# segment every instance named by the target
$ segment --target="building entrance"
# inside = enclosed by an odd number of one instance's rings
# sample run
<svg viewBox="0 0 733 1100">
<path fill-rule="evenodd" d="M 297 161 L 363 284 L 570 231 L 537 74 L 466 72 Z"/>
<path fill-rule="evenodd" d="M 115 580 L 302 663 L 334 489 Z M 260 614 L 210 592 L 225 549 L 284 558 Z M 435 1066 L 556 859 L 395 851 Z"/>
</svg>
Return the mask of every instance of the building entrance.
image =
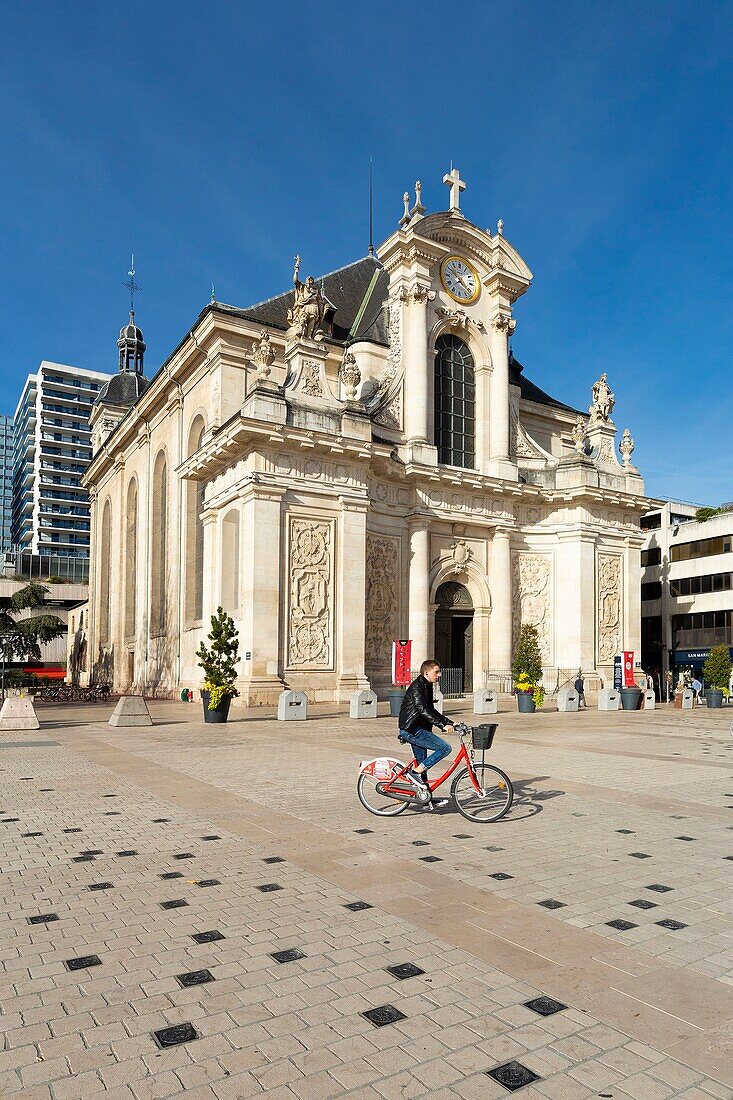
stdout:
<svg viewBox="0 0 733 1100">
<path fill-rule="evenodd" d="M 461 683 L 456 685 L 442 685 L 444 691 L 449 690 L 453 693 L 457 688 L 457 693 L 468 693 L 473 691 L 473 622 L 474 610 L 471 597 L 466 587 L 456 582 L 445 582 L 438 589 L 436 595 L 437 606 L 435 621 L 435 657 L 445 669 L 457 670 Z"/>
</svg>

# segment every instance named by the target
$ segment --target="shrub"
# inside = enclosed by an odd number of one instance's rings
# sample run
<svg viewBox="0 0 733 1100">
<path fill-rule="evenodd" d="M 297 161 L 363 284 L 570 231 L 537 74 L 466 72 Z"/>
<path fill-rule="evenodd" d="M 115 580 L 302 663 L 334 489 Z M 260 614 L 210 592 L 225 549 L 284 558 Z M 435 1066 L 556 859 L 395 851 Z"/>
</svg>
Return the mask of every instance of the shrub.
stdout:
<svg viewBox="0 0 733 1100">
<path fill-rule="evenodd" d="M 512 671 L 517 690 L 534 690 L 542 676 L 542 662 L 538 639 L 538 632 L 536 627 L 532 625 L 522 625 L 518 643 L 513 662 Z"/>
<path fill-rule="evenodd" d="M 732 668 L 728 646 L 723 643 L 711 649 L 703 669 L 703 674 L 707 683 L 713 688 L 727 692 Z"/>
<path fill-rule="evenodd" d="M 196 653 L 200 666 L 204 672 L 203 690 L 210 693 L 208 709 L 213 710 L 217 708 L 224 697 L 238 695 L 235 686 L 236 674 L 235 667 L 239 660 L 238 653 L 238 633 L 234 626 L 233 619 L 220 606 L 211 618 L 211 630 L 208 636 L 209 647 L 202 641 Z"/>
</svg>

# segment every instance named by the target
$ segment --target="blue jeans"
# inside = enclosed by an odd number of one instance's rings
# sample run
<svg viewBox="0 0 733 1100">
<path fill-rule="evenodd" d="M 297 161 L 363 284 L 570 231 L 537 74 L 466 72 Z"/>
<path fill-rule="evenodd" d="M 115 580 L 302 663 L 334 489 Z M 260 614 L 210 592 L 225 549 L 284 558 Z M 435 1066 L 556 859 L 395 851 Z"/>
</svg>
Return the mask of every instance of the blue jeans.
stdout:
<svg viewBox="0 0 733 1100">
<path fill-rule="evenodd" d="M 411 732 L 400 730 L 400 736 L 412 746 L 417 765 L 424 765 L 425 771 L 451 753 L 451 745 L 431 731 L 424 729 L 418 729 Z"/>
</svg>

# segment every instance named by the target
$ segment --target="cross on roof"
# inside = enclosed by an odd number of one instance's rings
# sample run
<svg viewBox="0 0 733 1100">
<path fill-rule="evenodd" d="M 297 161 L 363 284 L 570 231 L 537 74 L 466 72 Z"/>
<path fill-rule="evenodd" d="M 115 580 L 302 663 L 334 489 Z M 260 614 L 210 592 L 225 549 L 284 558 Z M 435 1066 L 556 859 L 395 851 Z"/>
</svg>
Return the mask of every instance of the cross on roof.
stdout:
<svg viewBox="0 0 733 1100">
<path fill-rule="evenodd" d="M 452 167 L 450 172 L 443 177 L 443 183 L 450 187 L 450 210 L 460 211 L 460 193 L 466 189 L 466 182 L 460 178 L 460 174 L 458 169 Z"/>
<path fill-rule="evenodd" d="M 134 313 L 134 296 L 136 291 L 140 291 L 142 289 L 135 281 L 134 253 L 131 259 L 131 268 L 128 274 L 130 278 L 130 281 L 124 284 L 130 291 L 130 311 Z"/>
</svg>

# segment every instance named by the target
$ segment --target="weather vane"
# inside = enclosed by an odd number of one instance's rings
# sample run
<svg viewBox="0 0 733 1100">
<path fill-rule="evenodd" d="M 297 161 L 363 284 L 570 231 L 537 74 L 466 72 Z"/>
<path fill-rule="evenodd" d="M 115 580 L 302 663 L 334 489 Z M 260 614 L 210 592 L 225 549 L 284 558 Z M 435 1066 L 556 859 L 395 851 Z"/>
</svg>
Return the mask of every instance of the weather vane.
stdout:
<svg viewBox="0 0 733 1100">
<path fill-rule="evenodd" d="M 134 253 L 131 258 L 131 268 L 128 273 L 130 281 L 123 284 L 130 290 L 130 309 L 131 313 L 134 313 L 134 293 L 143 289 L 135 281 Z"/>
</svg>

